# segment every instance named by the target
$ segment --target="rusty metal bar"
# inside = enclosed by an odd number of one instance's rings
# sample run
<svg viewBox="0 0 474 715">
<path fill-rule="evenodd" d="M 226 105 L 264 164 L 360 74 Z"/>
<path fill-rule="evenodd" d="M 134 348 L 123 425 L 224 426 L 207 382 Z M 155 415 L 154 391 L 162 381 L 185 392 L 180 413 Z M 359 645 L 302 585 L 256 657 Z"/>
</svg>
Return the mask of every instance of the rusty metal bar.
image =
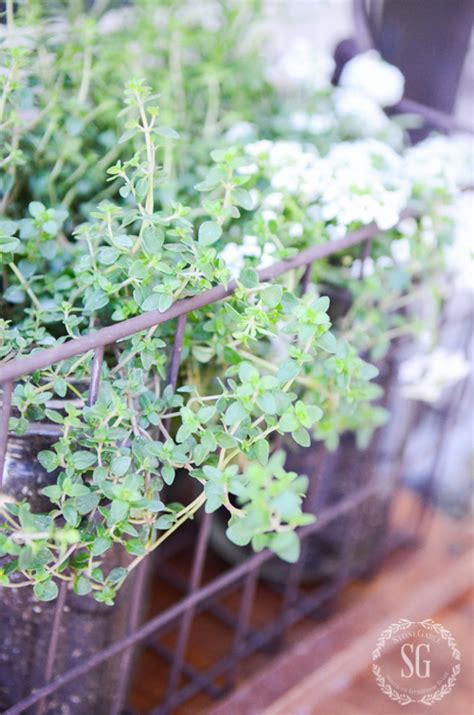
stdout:
<svg viewBox="0 0 474 715">
<path fill-rule="evenodd" d="M 89 389 L 88 405 L 91 406 L 96 402 L 98 395 L 100 385 L 101 371 L 103 363 L 105 345 L 99 345 L 95 351 L 91 369 L 91 377 Z"/>
<path fill-rule="evenodd" d="M 277 620 L 268 623 L 253 634 L 243 646 L 240 655 L 241 659 L 257 651 L 267 648 L 277 640 L 283 627 L 281 621 Z M 337 588 L 333 582 L 326 587 L 317 589 L 312 595 L 301 600 L 297 607 L 292 610 L 289 615 L 289 622 L 291 626 L 312 612 L 316 608 L 335 595 Z M 192 681 L 176 691 L 170 704 L 175 708 L 187 700 L 200 690 L 197 681 Z M 201 674 L 209 679 L 218 677 L 229 671 L 233 665 L 232 654 L 221 659 L 213 666 Z M 150 711 L 146 715 L 153 715 Z"/>
<path fill-rule="evenodd" d="M 353 19 L 358 52 L 364 52 L 372 48 L 374 44 L 372 33 L 370 26 L 366 0 L 353 0 Z"/>
<path fill-rule="evenodd" d="M 13 391 L 13 382 L 7 381 L 2 384 L 2 410 L 0 420 L 0 486 L 3 481 L 3 475 L 8 439 L 8 432 Z"/>
<path fill-rule="evenodd" d="M 212 697 L 218 697 L 225 692 L 224 688 L 219 687 L 213 684 L 211 678 L 206 674 L 201 672 L 191 665 L 186 662 L 184 662 L 182 666 L 182 672 L 192 681 L 202 690 Z M 172 663 L 174 658 L 174 654 L 170 649 L 160 644 L 151 641 L 147 643 L 147 647 L 168 663 Z"/>
<path fill-rule="evenodd" d="M 429 124 L 441 131 L 448 133 L 460 132 L 470 134 L 474 134 L 474 126 L 461 121 L 450 115 L 437 109 L 430 107 L 408 98 L 404 98 L 393 108 L 398 112 L 404 112 L 416 114 L 420 116 Z"/>
<path fill-rule="evenodd" d="M 255 598 L 259 575 L 259 566 L 255 566 L 245 578 L 234 641 L 230 658 L 229 675 L 226 684 L 229 688 L 234 687 L 237 675 L 237 670 L 241 656 L 245 648 L 245 641 L 249 634 L 252 611 Z"/>
<path fill-rule="evenodd" d="M 0 367 L 0 382 L 11 381 L 62 360 L 73 357 L 128 337 L 135 333 L 140 332 L 221 300 L 233 294 L 237 287 L 237 282 L 233 279 L 227 286 L 219 285 L 191 297 L 177 301 L 172 307 L 162 313 L 156 310 L 147 312 L 133 318 L 113 324 L 94 332 L 44 350 L 34 352 L 27 357 L 9 362 Z M 370 224 L 339 239 L 313 246 L 284 261 L 280 261 L 257 271 L 260 281 L 270 281 L 291 270 L 303 267 L 315 261 L 335 254 L 376 236 L 383 232 L 374 224 Z M 401 212 L 400 219 L 419 215 L 414 209 Z"/>
<path fill-rule="evenodd" d="M 45 669 L 44 674 L 44 682 L 48 683 L 53 676 L 57 653 L 61 623 L 67 596 L 67 583 L 62 581 L 59 588 L 59 593 L 54 612 L 51 634 L 49 642 Z M 37 715 L 43 715 L 46 707 L 46 699 L 42 699 L 38 704 Z"/>
<path fill-rule="evenodd" d="M 144 561 L 138 566 L 130 601 L 130 610 L 128 616 L 127 634 L 132 633 L 136 630 L 140 620 L 142 600 L 142 596 L 146 583 L 146 572 L 148 564 Z M 117 688 L 111 710 L 110 715 L 119 715 L 122 710 L 127 693 L 129 681 L 127 677 L 131 660 L 133 653 L 133 649 L 129 647 L 123 651 L 119 667 L 119 673 L 117 681 Z"/>
<path fill-rule="evenodd" d="M 174 656 L 165 696 L 163 707 L 152 711 L 151 715 L 167 711 L 167 703 L 175 690 L 180 675 L 182 671 L 186 648 L 188 641 L 195 610 L 191 605 L 185 612 L 178 631 L 177 641 L 174 650 Z M 201 581 L 205 560 L 212 515 L 207 513 L 203 517 L 200 527 L 193 560 L 189 590 L 190 594 L 195 593 Z"/>
<path fill-rule="evenodd" d="M 177 321 L 176 330 L 169 370 L 167 384 L 172 386 L 173 390 L 176 388 L 180 364 L 180 358 L 183 345 L 185 330 L 187 322 L 187 312 L 178 317 Z"/>
</svg>

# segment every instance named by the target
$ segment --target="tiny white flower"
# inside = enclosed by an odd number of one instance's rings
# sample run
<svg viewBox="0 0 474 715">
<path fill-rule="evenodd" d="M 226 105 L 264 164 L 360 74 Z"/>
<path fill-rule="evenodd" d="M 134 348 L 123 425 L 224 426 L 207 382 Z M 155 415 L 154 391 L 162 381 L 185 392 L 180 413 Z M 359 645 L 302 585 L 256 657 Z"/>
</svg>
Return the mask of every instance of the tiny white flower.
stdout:
<svg viewBox="0 0 474 715">
<path fill-rule="evenodd" d="M 272 210 L 263 210 L 261 214 L 265 222 L 267 223 L 273 220 L 277 219 L 277 214 Z"/>
<path fill-rule="evenodd" d="M 135 13 L 133 9 L 129 7 L 123 7 L 109 10 L 101 16 L 97 23 L 97 28 L 100 35 L 108 35 L 128 29 L 133 23 Z"/>
<path fill-rule="evenodd" d="M 237 173 L 241 175 L 252 175 L 258 173 L 258 165 L 255 163 L 249 163 L 251 164 L 243 165 L 237 168 Z"/>
<path fill-rule="evenodd" d="M 410 243 L 408 239 L 399 239 L 392 242 L 390 247 L 391 253 L 396 263 L 402 264 L 406 263 L 410 260 L 411 256 L 411 250 Z"/>
<path fill-rule="evenodd" d="M 262 205 L 264 208 L 269 209 L 279 210 L 282 208 L 284 200 L 284 195 L 280 192 L 273 192 L 264 197 Z"/>
<path fill-rule="evenodd" d="M 306 39 L 301 37 L 295 39 L 288 49 L 273 66 L 267 70 L 267 79 L 276 86 L 283 88 L 291 86 L 300 87 L 307 87 L 315 91 L 320 91 L 329 88 L 335 65 L 333 58 L 329 54 L 315 51 L 313 44 Z"/>
<path fill-rule="evenodd" d="M 253 125 L 250 123 L 245 121 L 241 121 L 234 124 L 226 131 L 225 136 L 228 141 L 232 143 L 238 141 L 242 140 L 247 139 L 252 136 L 255 130 Z"/>
<path fill-rule="evenodd" d="M 255 157 L 259 157 L 268 154 L 273 144 L 270 140 L 260 140 L 255 142 L 249 143 L 245 145 L 245 152 L 251 156 Z"/>
<path fill-rule="evenodd" d="M 305 112 L 299 111 L 291 114 L 289 118 L 289 123 L 291 127 L 297 131 L 303 131 L 307 129 L 309 122 L 309 115 Z"/>
<path fill-rule="evenodd" d="M 376 263 L 377 267 L 381 269 L 389 268 L 393 267 L 393 260 L 388 256 L 381 256 L 377 258 Z"/>
<path fill-rule="evenodd" d="M 417 221 L 413 218 L 409 217 L 404 219 L 398 224 L 398 228 L 399 232 L 408 237 L 412 237 L 416 235 L 418 228 Z"/>
<path fill-rule="evenodd" d="M 350 272 L 352 277 L 357 279 L 360 278 L 361 270 L 363 277 L 367 277 L 374 274 L 374 261 L 369 255 L 364 261 L 362 271 L 362 262 L 359 258 L 354 260 L 351 266 Z"/>
<path fill-rule="evenodd" d="M 260 192 L 256 189 L 254 188 L 249 191 L 252 202 L 252 210 L 256 209 L 260 202 Z"/>
<path fill-rule="evenodd" d="M 445 389 L 452 386 L 470 374 L 471 366 L 461 351 L 450 352 L 442 347 L 438 347 L 428 353 L 415 355 L 407 359 L 400 365 L 398 377 L 402 387 L 402 394 L 408 398 L 433 403 L 437 402 L 441 397 Z"/>
<path fill-rule="evenodd" d="M 289 236 L 292 238 L 298 238 L 302 236 L 304 231 L 302 224 L 297 222 L 295 222 L 290 225 L 289 230 Z"/>
</svg>

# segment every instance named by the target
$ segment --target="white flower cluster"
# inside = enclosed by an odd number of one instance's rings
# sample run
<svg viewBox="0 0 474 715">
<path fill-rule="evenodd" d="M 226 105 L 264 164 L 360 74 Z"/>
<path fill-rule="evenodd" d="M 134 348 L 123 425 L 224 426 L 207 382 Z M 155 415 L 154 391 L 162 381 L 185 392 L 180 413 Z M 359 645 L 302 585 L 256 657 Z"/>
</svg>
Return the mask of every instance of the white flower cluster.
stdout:
<svg viewBox="0 0 474 715">
<path fill-rule="evenodd" d="M 371 50 L 357 55 L 344 66 L 339 82 L 340 87 L 352 89 L 354 94 L 364 95 L 381 107 L 389 107 L 398 103 L 403 97 L 405 81 L 402 73 L 398 68 L 384 61 L 376 50 Z"/>
<path fill-rule="evenodd" d="M 296 38 L 282 56 L 267 71 L 267 80 L 278 88 L 284 89 L 292 87 L 306 87 L 316 92 L 328 89 L 331 85 L 331 80 L 335 66 L 334 60 L 329 54 L 316 51 L 311 43 L 305 38 Z"/>
<path fill-rule="evenodd" d="M 394 226 L 409 197 L 410 187 L 401 177 L 400 169 L 402 164 L 401 158 L 389 147 L 376 140 L 363 140 L 350 143 L 346 142 L 335 145 L 327 156 L 321 158 L 314 147 L 306 147 L 297 141 L 273 141 L 263 140 L 245 145 L 245 152 L 254 160 L 250 165 L 255 174 L 259 167 L 266 175 L 273 190 L 281 196 L 283 191 L 298 199 L 299 204 L 311 205 L 307 213 L 314 219 L 318 215 L 323 221 L 332 222 L 343 231 L 346 227 L 354 223 L 368 224 L 374 221 L 383 230 Z"/>
<path fill-rule="evenodd" d="M 404 163 L 404 173 L 421 195 L 428 195 L 439 189 L 447 189 L 454 192 L 456 186 L 474 185 L 474 137 L 467 135 L 460 134 L 451 136 L 432 136 L 407 150 Z"/>
<path fill-rule="evenodd" d="M 376 269 L 392 268 L 394 264 L 401 265 L 408 263 L 411 257 L 411 249 L 409 240 L 405 237 L 391 242 L 390 247 L 391 256 L 380 256 L 375 260 L 368 255 L 363 262 L 359 259 L 354 260 L 351 266 L 350 273 L 353 278 L 358 278 L 363 274 L 364 278 L 373 275 Z"/>
<path fill-rule="evenodd" d="M 271 242 L 266 242 L 263 248 L 259 246 L 257 237 L 253 235 L 245 235 L 240 245 L 234 242 L 227 243 L 219 256 L 226 264 L 230 272 L 232 278 L 237 278 L 244 267 L 246 258 L 257 258 L 258 268 L 263 268 L 274 262 L 274 255 L 277 247 Z"/>
<path fill-rule="evenodd" d="M 454 241 L 446 247 L 446 263 L 448 275 L 454 280 L 454 284 L 457 289 L 463 291 L 474 291 L 474 246 L 473 242 L 474 230 L 474 190 L 462 194 L 458 197 L 453 206 L 454 220 Z"/>
<path fill-rule="evenodd" d="M 406 398 L 432 403 L 437 402 L 445 389 L 452 386 L 467 376 L 470 371 L 470 365 L 461 351 L 451 352 L 442 347 L 437 347 L 429 353 L 414 355 L 403 362 L 400 366 L 398 376 L 402 393 Z"/>
</svg>

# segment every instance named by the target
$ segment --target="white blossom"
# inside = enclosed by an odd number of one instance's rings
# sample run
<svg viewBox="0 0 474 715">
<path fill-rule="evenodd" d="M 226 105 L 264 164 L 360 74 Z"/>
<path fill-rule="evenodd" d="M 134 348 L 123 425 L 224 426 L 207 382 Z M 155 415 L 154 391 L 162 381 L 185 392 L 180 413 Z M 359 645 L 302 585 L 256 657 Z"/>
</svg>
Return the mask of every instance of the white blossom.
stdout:
<svg viewBox="0 0 474 715">
<path fill-rule="evenodd" d="M 244 165 L 238 167 L 237 172 L 238 174 L 243 175 L 252 175 L 258 173 L 259 168 L 257 164 L 255 163 L 252 163 Z"/>
<path fill-rule="evenodd" d="M 458 197 L 454 206 L 454 239 L 451 245 L 447 246 L 445 250 L 448 275 L 454 279 L 455 287 L 459 290 L 474 291 L 474 247 L 473 243 L 474 229 L 474 192 L 466 192 Z"/>
<path fill-rule="evenodd" d="M 342 129 L 348 134 L 364 138 L 378 135 L 387 130 L 390 125 L 390 120 L 378 104 L 371 98 L 353 90 L 336 88 L 333 95 L 334 106 L 336 115 L 342 125 Z"/>
<path fill-rule="evenodd" d="M 302 236 L 304 231 L 303 225 L 298 222 L 294 222 L 290 224 L 290 225 L 288 233 L 291 238 L 298 238 Z"/>
<path fill-rule="evenodd" d="M 255 130 L 254 125 L 246 121 L 239 121 L 232 125 L 225 133 L 225 138 L 231 143 L 243 140 L 248 140 L 249 137 L 253 135 Z"/>
<path fill-rule="evenodd" d="M 398 376 L 402 393 L 405 397 L 430 403 L 436 403 L 441 397 L 443 392 L 446 388 L 451 387 L 459 381 L 465 378 L 470 373 L 470 364 L 461 351 L 451 352 L 442 347 L 437 347 L 428 353 L 415 355 L 401 363 Z"/>
<path fill-rule="evenodd" d="M 100 35 L 108 35 L 128 29 L 133 23 L 135 15 L 134 9 L 129 7 L 123 7 L 109 10 L 100 17 L 97 24 L 97 28 Z"/>
<path fill-rule="evenodd" d="M 262 249 L 259 245 L 257 236 L 249 234 L 243 236 L 241 245 L 234 242 L 227 243 L 220 255 L 221 259 L 225 262 L 232 278 L 237 278 L 244 266 L 247 258 L 252 258 L 257 259 L 258 267 L 263 268 L 273 263 L 276 250 L 275 246 L 272 242 L 267 241 Z"/>
<path fill-rule="evenodd" d="M 405 238 L 392 241 L 390 248 L 392 256 L 396 263 L 401 264 L 409 262 L 411 255 L 411 249 L 409 240 Z"/>
<path fill-rule="evenodd" d="M 266 195 L 261 205 L 266 209 L 281 210 L 284 202 L 284 197 L 283 193 L 279 192 L 273 192 L 267 195 Z"/>
<path fill-rule="evenodd" d="M 330 87 L 331 81 L 335 66 L 333 58 L 327 53 L 318 52 L 306 38 L 296 38 L 283 55 L 267 71 L 267 78 L 274 86 L 284 89 L 294 87 L 305 87 L 314 91 L 321 91 Z"/>
<path fill-rule="evenodd" d="M 401 100 L 403 96 L 405 80 L 403 75 L 399 69 L 383 60 L 378 52 L 373 49 L 352 58 L 343 68 L 339 82 L 340 87 L 352 89 L 369 97 L 383 107 L 393 106 Z"/>
</svg>

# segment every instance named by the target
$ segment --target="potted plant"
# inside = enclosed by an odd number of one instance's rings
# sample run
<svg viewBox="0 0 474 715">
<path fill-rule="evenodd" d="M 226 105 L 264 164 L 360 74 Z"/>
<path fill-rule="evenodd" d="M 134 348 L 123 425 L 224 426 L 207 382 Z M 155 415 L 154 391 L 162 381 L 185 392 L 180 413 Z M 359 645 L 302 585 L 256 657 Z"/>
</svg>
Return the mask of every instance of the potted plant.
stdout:
<svg viewBox="0 0 474 715">
<path fill-rule="evenodd" d="M 139 314 L 154 311 L 156 324 L 106 348 L 100 374 L 100 388 L 91 400 L 92 352 L 81 353 L 24 376 L 15 386 L 11 423 L 13 451 L 8 456 L 0 525 L 1 585 L 15 630 L 22 612 L 31 628 L 52 617 L 48 609 L 37 614 L 31 597 L 54 603 L 62 582 L 79 605 L 64 625 L 98 623 L 93 645 L 85 627 L 83 655 L 124 629 L 123 593 L 143 562 L 199 510 L 226 512 L 226 535 L 235 545 L 270 550 L 290 563 L 300 556 L 296 528 L 314 519 L 303 511 L 308 476 L 288 462 L 279 444 L 307 449 L 315 438 L 335 450 L 340 435 L 349 430 L 365 442 L 384 415 L 374 401 L 381 397 L 371 356 L 381 356 L 394 336 L 412 329 L 410 315 L 397 312 L 431 260 L 436 264 L 432 249 L 420 239 L 424 221 L 447 224 L 440 210 L 456 191 L 444 174 L 417 178 L 417 157 L 396 146 L 403 132 L 392 122 L 382 126 L 396 148 L 375 140 L 356 141 L 341 118 L 341 93 L 326 83 L 310 102 L 327 121 L 319 141 L 307 142 L 284 107 L 275 109 L 275 92 L 261 76 L 250 84 L 269 109 L 246 130 L 256 141 L 240 140 L 232 123 L 231 96 L 222 103 L 219 76 L 225 44 L 211 45 L 211 34 L 176 26 L 177 16 L 166 6 L 175 40 L 166 53 L 172 78 L 163 107 L 145 80 L 128 81 L 122 118 L 117 123 L 115 94 L 87 103 L 116 75 L 127 27 L 98 42 L 94 22 L 75 14 L 64 27 L 48 18 L 45 27 L 59 67 L 71 74 L 64 91 L 74 87 L 70 117 L 61 112 L 46 65 L 31 66 L 39 46 L 28 29 L 31 16 L 9 17 L 6 33 L 10 72 L 5 87 L 6 135 L 0 233 L 4 318 L 0 324 L 0 354 L 4 362 L 68 341 Z M 329 242 L 372 221 L 380 228 L 369 255 L 357 259 L 354 249 L 317 263 L 306 275 L 306 292 L 301 292 L 302 269 L 288 270 L 280 280 L 263 280 L 257 270 L 315 244 Z M 170 386 L 167 372 L 177 324 L 161 318 L 180 299 L 192 297 L 233 280 L 227 300 L 198 307 L 189 314 L 183 336 L 180 373 Z M 191 37 L 213 56 L 204 120 L 182 112 L 183 97 L 199 100 L 202 76 L 184 75 L 179 50 Z M 78 79 L 67 47 L 57 36 L 80 27 L 82 70 Z M 151 33 L 146 13 L 137 14 L 144 41 L 135 63 L 149 72 Z M 185 504 L 166 499 L 164 491 L 178 480 L 198 489 Z M 95 679 L 89 700 L 72 688 L 64 696 L 89 711 L 101 681 Z M 404 209 L 414 206 L 424 216 L 408 229 L 397 225 Z M 322 287 L 350 297 L 350 308 L 331 305 Z M 57 124 L 64 141 L 54 162 L 50 140 Z M 25 119 L 25 109 L 39 95 L 40 109 L 31 120 Z M 252 110 L 239 88 L 222 82 L 247 109 Z M 410 268 L 394 254 L 409 243 Z M 18 78 L 26 62 L 34 77 L 23 86 Z M 105 162 L 88 175 L 102 144 Z M 105 611 L 117 599 L 115 629 Z M 182 140 L 165 119 L 177 116 Z M 293 138 L 257 139 L 267 124 L 267 133 Z M 232 31 L 243 28 L 239 10 Z M 22 652 L 31 654 L 32 643 L 23 641 Z M 252 66 L 252 53 L 238 61 Z M 109 160 L 107 187 L 102 175 Z M 77 164 L 85 149 L 89 160 Z"/>
</svg>

